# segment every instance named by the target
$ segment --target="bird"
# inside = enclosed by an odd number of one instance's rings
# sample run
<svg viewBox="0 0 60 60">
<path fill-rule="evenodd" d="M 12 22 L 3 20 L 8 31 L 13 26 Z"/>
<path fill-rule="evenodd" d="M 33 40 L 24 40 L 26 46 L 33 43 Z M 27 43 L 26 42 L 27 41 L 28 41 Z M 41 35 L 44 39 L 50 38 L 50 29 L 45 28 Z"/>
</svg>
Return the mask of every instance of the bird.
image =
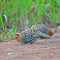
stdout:
<svg viewBox="0 0 60 60">
<path fill-rule="evenodd" d="M 35 42 L 38 38 L 44 39 L 49 38 L 54 34 L 54 29 L 47 28 L 45 25 L 41 25 L 37 24 L 38 25 L 33 25 L 33 26 L 25 30 L 20 33 L 13 34 L 15 35 L 15 39 L 19 42 L 26 43 L 24 44 L 30 43 L 31 44 Z"/>
<path fill-rule="evenodd" d="M 52 37 L 48 35 L 39 31 L 36 32 L 36 33 L 32 35 L 30 34 L 24 33 L 26 34 L 18 33 L 14 34 L 15 38 L 17 41 L 22 43 L 23 44 L 27 44 L 28 43 L 33 44 L 38 38 L 45 39 L 43 38 L 48 38 Z"/>
</svg>

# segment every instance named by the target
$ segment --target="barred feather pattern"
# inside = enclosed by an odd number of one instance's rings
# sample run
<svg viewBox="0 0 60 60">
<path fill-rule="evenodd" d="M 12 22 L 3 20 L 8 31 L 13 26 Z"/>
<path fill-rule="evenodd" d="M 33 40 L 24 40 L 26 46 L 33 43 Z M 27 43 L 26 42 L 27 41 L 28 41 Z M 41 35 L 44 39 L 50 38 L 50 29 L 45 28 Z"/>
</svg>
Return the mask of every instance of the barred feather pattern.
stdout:
<svg viewBox="0 0 60 60">
<path fill-rule="evenodd" d="M 31 43 L 35 42 L 37 38 L 42 38 L 40 39 L 49 38 L 53 35 L 54 30 L 52 29 L 51 31 L 49 28 L 42 24 L 43 25 L 38 24 L 36 25 L 34 25 L 30 28 L 26 29 L 26 30 L 21 32 L 21 34 L 16 36 L 16 40 L 20 41 L 20 40 L 24 43 Z"/>
</svg>

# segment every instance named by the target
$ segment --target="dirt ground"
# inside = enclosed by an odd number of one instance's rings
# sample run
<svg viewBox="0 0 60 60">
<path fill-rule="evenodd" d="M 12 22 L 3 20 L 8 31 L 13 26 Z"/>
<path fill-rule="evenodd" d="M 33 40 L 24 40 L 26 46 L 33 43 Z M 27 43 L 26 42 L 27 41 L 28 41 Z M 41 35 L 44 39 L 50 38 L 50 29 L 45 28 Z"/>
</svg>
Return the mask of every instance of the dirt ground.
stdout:
<svg viewBox="0 0 60 60">
<path fill-rule="evenodd" d="M 7 42 L 1 42 L 0 45 L 0 60 L 60 60 L 60 33 L 56 33 L 53 35 L 57 38 L 47 39 L 41 39 L 43 40 L 39 39 L 33 44 L 25 44 L 23 45 L 15 40 L 5 41 Z"/>
</svg>

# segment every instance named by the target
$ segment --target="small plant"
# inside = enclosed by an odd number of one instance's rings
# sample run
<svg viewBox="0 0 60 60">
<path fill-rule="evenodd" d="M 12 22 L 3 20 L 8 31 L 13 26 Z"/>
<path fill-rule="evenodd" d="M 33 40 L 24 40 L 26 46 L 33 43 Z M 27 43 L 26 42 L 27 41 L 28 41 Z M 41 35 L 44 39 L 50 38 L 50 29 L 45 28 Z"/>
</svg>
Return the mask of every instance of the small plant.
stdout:
<svg viewBox="0 0 60 60">
<path fill-rule="evenodd" d="M 2 19 L 2 15 L 0 13 L 0 29 L 1 27 L 4 31 L 4 23 Z"/>
<path fill-rule="evenodd" d="M 7 33 L 8 37 L 8 38 L 13 39 L 14 38 L 13 33 L 16 33 L 17 31 L 17 29 L 13 27 L 14 28 L 8 29 Z"/>
<path fill-rule="evenodd" d="M 6 32 L 2 32 L 2 34 L 0 36 L 0 43 L 2 41 L 6 38 L 5 33 Z"/>
</svg>

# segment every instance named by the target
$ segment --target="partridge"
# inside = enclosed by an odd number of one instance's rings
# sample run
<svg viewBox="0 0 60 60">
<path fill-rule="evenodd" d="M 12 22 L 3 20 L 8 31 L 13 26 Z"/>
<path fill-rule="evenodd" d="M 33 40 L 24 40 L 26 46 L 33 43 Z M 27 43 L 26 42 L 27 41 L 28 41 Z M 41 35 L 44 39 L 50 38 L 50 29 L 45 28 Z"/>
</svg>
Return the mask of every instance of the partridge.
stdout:
<svg viewBox="0 0 60 60">
<path fill-rule="evenodd" d="M 14 34 L 16 39 L 18 42 L 27 43 L 31 43 L 31 44 L 35 42 L 38 38 L 45 39 L 46 38 L 50 38 L 54 33 L 54 29 L 50 29 L 44 25 L 42 24 L 43 25 L 36 24 L 38 25 L 34 25 L 30 28 L 26 29 L 26 30 L 21 32 L 21 33 Z"/>
</svg>

